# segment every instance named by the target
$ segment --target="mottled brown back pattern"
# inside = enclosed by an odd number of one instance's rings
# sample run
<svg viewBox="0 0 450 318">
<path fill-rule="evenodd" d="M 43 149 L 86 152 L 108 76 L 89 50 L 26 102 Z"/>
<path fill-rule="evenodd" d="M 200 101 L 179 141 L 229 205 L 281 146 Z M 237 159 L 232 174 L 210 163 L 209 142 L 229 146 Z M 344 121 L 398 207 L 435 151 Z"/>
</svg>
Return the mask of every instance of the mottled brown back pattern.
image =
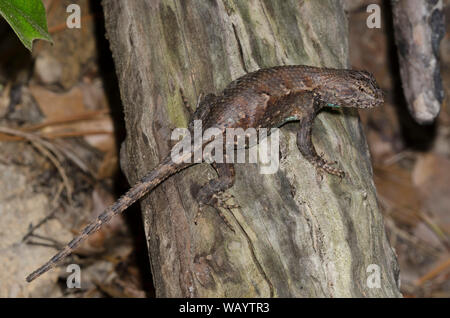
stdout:
<svg viewBox="0 0 450 318">
<path fill-rule="evenodd" d="M 257 129 L 278 127 L 289 121 L 299 121 L 299 131 L 297 135 L 297 145 L 303 156 L 315 167 L 332 175 L 344 177 L 344 172 L 338 169 L 317 154 L 311 139 L 311 130 L 314 119 L 322 107 L 347 107 L 370 108 L 383 104 L 383 95 L 371 73 L 363 71 L 321 68 L 308 66 L 296 65 L 293 66 L 278 66 L 259 70 L 245 75 L 232 82 L 218 95 L 209 94 L 203 100 L 194 114 L 188 129 L 193 130 L 193 120 L 202 120 L 203 129 L 218 127 L 224 134 L 226 128 Z M 42 266 L 28 276 L 26 280 L 30 282 L 53 267 L 73 251 L 78 245 L 115 215 L 123 211 L 136 201 L 156 187 L 167 178 L 181 170 L 196 163 L 174 163 L 169 154 L 157 167 L 151 171 L 89 225 L 63 249 Z M 218 174 L 218 179 L 212 180 L 199 190 L 196 196 L 200 211 L 205 205 L 228 208 L 238 208 L 227 204 L 228 197 L 224 192 L 234 184 L 234 173 L 233 164 L 213 164 Z M 211 140 L 207 140 L 200 146 L 204 148 Z"/>
</svg>

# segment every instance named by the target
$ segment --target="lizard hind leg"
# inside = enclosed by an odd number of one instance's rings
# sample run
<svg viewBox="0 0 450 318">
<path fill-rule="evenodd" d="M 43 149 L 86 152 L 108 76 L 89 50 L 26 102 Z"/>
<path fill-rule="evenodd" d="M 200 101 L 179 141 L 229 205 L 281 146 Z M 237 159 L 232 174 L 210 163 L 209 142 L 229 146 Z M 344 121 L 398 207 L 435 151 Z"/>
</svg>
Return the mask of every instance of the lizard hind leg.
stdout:
<svg viewBox="0 0 450 318">
<path fill-rule="evenodd" d="M 314 115 L 309 115 L 311 116 L 307 116 L 300 121 L 300 129 L 297 135 L 297 146 L 302 155 L 317 169 L 328 173 L 332 175 L 335 175 L 341 178 L 345 178 L 345 172 L 332 166 L 337 164 L 337 161 L 333 162 L 329 162 L 324 159 L 323 156 L 317 154 L 311 138 L 313 119 L 314 121 Z"/>
<path fill-rule="evenodd" d="M 195 196 L 197 201 L 199 204 L 199 208 L 194 220 L 195 224 L 206 206 L 210 206 L 214 208 L 218 211 L 219 215 L 229 228 L 234 231 L 231 225 L 220 210 L 219 208 L 224 208 L 228 209 L 237 208 L 240 206 L 227 202 L 234 197 L 230 194 L 225 193 L 225 191 L 234 185 L 235 175 L 234 165 L 229 163 L 213 163 L 212 165 L 218 174 L 218 178 L 210 180 L 201 188 Z"/>
</svg>

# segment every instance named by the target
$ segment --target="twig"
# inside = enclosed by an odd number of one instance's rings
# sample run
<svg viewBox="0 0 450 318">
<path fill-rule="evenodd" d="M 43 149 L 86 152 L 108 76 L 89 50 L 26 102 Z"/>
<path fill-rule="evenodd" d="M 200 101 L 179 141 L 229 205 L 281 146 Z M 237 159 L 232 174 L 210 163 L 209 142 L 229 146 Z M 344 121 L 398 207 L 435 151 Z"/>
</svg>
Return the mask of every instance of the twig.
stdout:
<svg viewBox="0 0 450 318">
<path fill-rule="evenodd" d="M 31 142 L 33 146 L 37 149 L 52 162 L 58 171 L 62 179 L 66 189 L 68 198 L 69 204 L 72 205 L 72 188 L 69 181 L 64 169 L 61 165 L 57 158 L 46 148 L 42 146 L 39 142 L 35 141 L 32 140 Z"/>
<path fill-rule="evenodd" d="M 40 138 L 53 139 L 71 138 L 78 137 L 93 135 L 112 135 L 112 132 L 108 130 L 84 130 L 80 131 L 58 132 L 40 134 L 39 136 Z M 3 141 L 18 141 L 25 140 L 26 138 L 19 136 L 10 136 L 6 134 L 5 135 L 7 136 L 2 136 L 2 134 L 0 134 L 0 140 Z"/>
<path fill-rule="evenodd" d="M 25 234 L 22 240 L 23 243 L 28 237 L 32 235 L 35 230 L 41 226 L 50 219 L 53 218 L 54 214 L 56 213 L 57 209 L 59 206 L 58 202 L 62 192 L 62 189 L 65 187 L 60 184 L 60 185 L 57 190 L 57 192 L 54 198 L 51 203 L 52 211 L 34 226 L 30 226 L 30 227 L 29 231 Z"/>
<path fill-rule="evenodd" d="M 450 268 L 450 258 L 447 258 L 445 261 L 439 264 L 420 278 L 415 282 L 415 286 L 422 286 L 425 282 L 434 278 L 447 269 Z"/>
<path fill-rule="evenodd" d="M 56 206 L 55 208 L 53 208 L 51 212 L 40 221 L 34 226 L 31 226 L 29 230 L 24 236 L 22 239 L 22 243 L 23 242 L 29 237 L 34 234 L 32 233 L 50 219 L 53 218 L 54 215 L 57 210 Z"/>
<path fill-rule="evenodd" d="M 64 124 L 92 119 L 94 119 L 99 116 L 101 115 L 105 115 L 110 113 L 110 111 L 106 109 L 102 110 L 90 111 L 87 111 L 82 113 L 64 117 L 52 120 L 48 120 L 42 123 L 28 126 L 23 128 L 22 130 L 25 131 L 37 130 L 45 127 Z"/>
<path fill-rule="evenodd" d="M 395 154 L 388 158 L 383 161 L 383 165 L 385 166 L 389 166 L 394 164 L 404 159 L 405 158 L 410 156 L 414 154 L 413 153 L 409 151 L 403 151 L 396 154 Z"/>
<path fill-rule="evenodd" d="M 53 163 L 60 175 L 63 180 L 67 193 L 68 200 L 70 205 L 72 205 L 72 189 L 68 178 L 63 167 L 61 165 L 59 161 L 62 160 L 62 155 L 56 147 L 50 143 L 35 135 L 30 133 L 26 133 L 18 130 L 6 127 L 0 127 L 0 132 L 8 134 L 22 137 L 26 139 L 39 151 Z"/>
<path fill-rule="evenodd" d="M 35 242 L 27 242 L 27 244 L 32 245 L 36 245 L 52 247 L 56 249 L 59 249 L 63 247 L 64 245 L 56 240 L 48 237 L 43 236 L 36 234 L 32 234 L 31 237 L 33 237 L 46 241 L 53 243 L 53 245 L 45 243 Z"/>
</svg>

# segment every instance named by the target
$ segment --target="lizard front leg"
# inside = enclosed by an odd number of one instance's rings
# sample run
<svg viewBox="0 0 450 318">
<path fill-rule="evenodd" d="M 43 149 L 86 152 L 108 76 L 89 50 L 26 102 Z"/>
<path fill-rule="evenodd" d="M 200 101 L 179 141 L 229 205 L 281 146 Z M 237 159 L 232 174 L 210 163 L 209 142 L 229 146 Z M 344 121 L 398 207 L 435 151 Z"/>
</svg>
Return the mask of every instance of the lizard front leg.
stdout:
<svg viewBox="0 0 450 318">
<path fill-rule="evenodd" d="M 302 155 L 312 164 L 318 169 L 326 172 L 330 174 L 338 176 L 342 178 L 345 176 L 345 172 L 341 170 L 331 166 L 337 163 L 337 162 L 332 163 L 327 161 L 317 154 L 317 153 L 311 139 L 313 122 L 316 116 L 316 112 L 309 113 L 300 120 L 300 129 L 297 134 L 297 146 Z"/>
<path fill-rule="evenodd" d="M 218 178 L 211 180 L 202 187 L 195 196 L 197 201 L 199 204 L 199 209 L 195 219 L 195 224 L 205 206 L 207 205 L 217 209 L 220 216 L 228 226 L 232 229 L 231 225 L 220 211 L 218 208 L 236 208 L 239 206 L 230 204 L 227 201 L 233 197 L 224 193 L 228 189 L 234 185 L 235 177 L 235 172 L 234 165 L 229 163 L 213 163 L 212 165 L 218 174 Z"/>
</svg>

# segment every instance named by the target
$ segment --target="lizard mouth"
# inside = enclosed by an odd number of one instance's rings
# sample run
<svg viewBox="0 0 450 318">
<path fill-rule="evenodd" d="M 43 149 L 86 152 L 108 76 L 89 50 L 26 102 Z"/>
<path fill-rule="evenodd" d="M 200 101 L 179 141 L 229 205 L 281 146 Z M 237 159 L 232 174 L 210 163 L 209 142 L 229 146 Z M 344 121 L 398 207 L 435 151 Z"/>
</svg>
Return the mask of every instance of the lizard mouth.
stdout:
<svg viewBox="0 0 450 318">
<path fill-rule="evenodd" d="M 367 103 L 360 108 L 375 108 L 381 106 L 383 103 L 384 102 L 382 98 L 381 100 L 377 100 Z"/>
<path fill-rule="evenodd" d="M 385 94 L 384 92 L 380 90 L 375 97 L 370 98 L 369 100 L 365 100 L 361 105 L 360 107 L 363 108 L 373 108 L 381 106 L 384 102 L 384 98 Z"/>
</svg>

